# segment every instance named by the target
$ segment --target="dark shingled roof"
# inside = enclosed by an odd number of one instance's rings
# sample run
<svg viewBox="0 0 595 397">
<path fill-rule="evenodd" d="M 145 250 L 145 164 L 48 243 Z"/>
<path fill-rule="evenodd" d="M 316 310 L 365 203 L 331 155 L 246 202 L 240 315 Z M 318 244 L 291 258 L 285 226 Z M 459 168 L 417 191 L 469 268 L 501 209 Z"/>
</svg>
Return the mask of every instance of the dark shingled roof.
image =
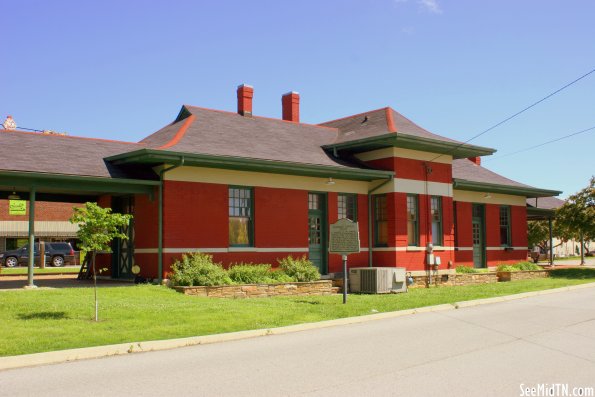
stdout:
<svg viewBox="0 0 595 397">
<path fill-rule="evenodd" d="M 546 209 L 550 210 L 552 209 L 556 209 L 562 206 L 566 201 L 559 199 L 555 197 L 541 197 L 539 198 L 529 198 L 526 200 L 528 205 L 533 208 Z"/>
<path fill-rule="evenodd" d="M 451 143 L 462 143 L 457 141 L 438 135 L 432 133 L 424 129 L 391 108 L 383 108 L 335 120 L 326 122 L 319 124 L 323 126 L 338 128 L 339 132 L 336 140 L 331 143 L 340 143 L 368 138 L 371 138 L 387 134 L 394 133 L 436 140 Z"/>
<path fill-rule="evenodd" d="M 452 168 L 453 179 L 454 178 L 475 182 L 502 185 L 515 187 L 532 188 L 532 186 L 526 185 L 504 177 L 477 164 L 468 159 L 458 159 L 453 161 Z"/>
<path fill-rule="evenodd" d="M 81 176 L 121 178 L 138 178 L 153 179 L 152 175 L 136 169 L 117 167 L 104 161 L 106 157 L 146 147 L 144 144 L 122 142 L 80 137 L 53 135 L 11 130 L 0 130 L 0 156 L 3 160 L 0 164 L 0 171 L 34 172 Z"/>
<path fill-rule="evenodd" d="M 337 139 L 337 129 L 261 117 L 246 117 L 236 113 L 207 109 L 185 105 L 180 114 L 186 116 L 165 127 L 144 139 L 140 142 L 153 149 L 165 149 L 180 152 L 288 162 L 300 164 L 349 167 L 346 163 L 336 161 L 320 147 L 331 143 Z M 192 121 L 187 120 L 192 116 L 196 118 Z M 185 132 L 183 126 L 188 123 Z"/>
</svg>

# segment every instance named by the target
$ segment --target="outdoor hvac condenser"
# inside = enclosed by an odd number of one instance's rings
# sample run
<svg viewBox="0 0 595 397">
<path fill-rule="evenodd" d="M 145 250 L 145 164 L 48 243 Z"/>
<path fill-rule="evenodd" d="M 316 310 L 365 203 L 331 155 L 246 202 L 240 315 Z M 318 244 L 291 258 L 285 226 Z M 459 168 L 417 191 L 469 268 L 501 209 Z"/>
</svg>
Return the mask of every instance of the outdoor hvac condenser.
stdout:
<svg viewBox="0 0 595 397">
<path fill-rule="evenodd" d="M 376 294 L 381 293 L 394 293 L 407 291 L 406 276 L 406 268 L 363 267 L 361 268 L 352 268 L 349 272 L 349 292 L 356 292 Z"/>
</svg>

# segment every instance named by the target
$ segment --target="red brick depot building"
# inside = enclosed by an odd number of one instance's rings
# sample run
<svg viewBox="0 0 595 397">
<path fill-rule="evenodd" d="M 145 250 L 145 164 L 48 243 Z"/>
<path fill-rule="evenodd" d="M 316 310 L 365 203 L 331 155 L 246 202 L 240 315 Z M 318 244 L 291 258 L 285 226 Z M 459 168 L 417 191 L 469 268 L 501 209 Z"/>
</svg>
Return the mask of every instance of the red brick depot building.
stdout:
<svg viewBox="0 0 595 397">
<path fill-rule="evenodd" d="M 308 255 L 324 275 L 341 271 L 341 256 L 328 253 L 328 226 L 343 217 L 358 222 L 362 251 L 349 257 L 350 266 L 397 266 L 420 272 L 437 263 L 440 271 L 448 271 L 459 265 L 483 267 L 524 260 L 527 256 L 527 198 L 554 196 L 561 192 L 531 187 L 506 178 L 482 167 L 480 157 L 494 153 L 495 149 L 465 144 L 427 131 L 388 107 L 314 125 L 299 122 L 299 95 L 293 91 L 282 96 L 282 120 L 252 115 L 253 88 L 244 84 L 237 89 L 237 113 L 184 105 L 173 122 L 137 143 L 8 131 L 0 136 L 0 153 L 8 147 L 36 147 L 38 159 L 45 151 L 78 153 L 67 165 L 44 157 L 43 170 L 30 160 L 0 165 L 0 184 L 8 186 L 17 174 L 29 178 L 20 188 L 24 192 L 36 181 L 39 194 L 53 194 L 41 181 L 62 188 L 61 194 L 83 194 L 117 210 L 135 214 L 128 243 L 117 242 L 109 261 L 113 277 L 129 277 L 132 264 L 139 264 L 143 277 L 164 278 L 174 260 L 187 252 L 205 252 L 227 265 L 237 262 L 276 263 L 279 257 Z M 433 245 L 432 256 L 427 255 L 428 245 Z"/>
</svg>

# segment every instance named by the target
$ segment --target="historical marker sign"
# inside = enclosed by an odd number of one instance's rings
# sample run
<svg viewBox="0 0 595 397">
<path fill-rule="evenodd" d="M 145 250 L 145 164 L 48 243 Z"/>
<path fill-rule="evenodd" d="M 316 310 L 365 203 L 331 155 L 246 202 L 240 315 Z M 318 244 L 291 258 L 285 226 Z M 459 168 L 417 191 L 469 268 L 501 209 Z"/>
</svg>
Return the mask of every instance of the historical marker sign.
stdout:
<svg viewBox="0 0 595 397">
<path fill-rule="evenodd" d="M 359 230 L 358 223 L 344 218 L 338 221 L 334 224 L 330 225 L 330 240 L 329 249 L 330 253 L 345 255 L 353 253 L 359 253 L 360 249 Z"/>
<path fill-rule="evenodd" d="M 9 200 L 9 215 L 26 215 L 27 201 L 25 200 Z"/>
</svg>

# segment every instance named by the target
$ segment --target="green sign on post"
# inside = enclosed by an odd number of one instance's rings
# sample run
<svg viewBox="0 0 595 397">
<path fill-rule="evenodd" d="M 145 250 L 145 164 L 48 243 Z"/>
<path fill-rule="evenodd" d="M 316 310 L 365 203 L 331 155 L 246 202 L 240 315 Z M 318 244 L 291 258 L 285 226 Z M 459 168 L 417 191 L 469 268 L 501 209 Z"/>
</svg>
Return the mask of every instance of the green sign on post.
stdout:
<svg viewBox="0 0 595 397">
<path fill-rule="evenodd" d="M 27 201 L 25 200 L 9 200 L 9 215 L 25 215 L 28 213 L 26 212 L 27 206 Z"/>
</svg>

